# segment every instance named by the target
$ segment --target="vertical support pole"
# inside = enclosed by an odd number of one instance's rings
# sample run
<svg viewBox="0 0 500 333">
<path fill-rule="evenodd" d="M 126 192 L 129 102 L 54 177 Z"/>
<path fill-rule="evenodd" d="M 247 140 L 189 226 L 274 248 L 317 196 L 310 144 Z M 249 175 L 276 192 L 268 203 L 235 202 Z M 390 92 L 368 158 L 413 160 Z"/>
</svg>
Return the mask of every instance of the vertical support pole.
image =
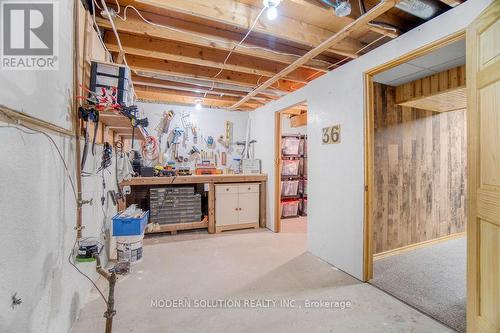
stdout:
<svg viewBox="0 0 500 333">
<path fill-rule="evenodd" d="M 78 67 L 80 63 L 80 60 L 82 60 L 82 66 L 84 61 L 80 58 L 80 18 L 79 1 L 75 1 L 74 4 L 73 14 L 74 18 L 74 32 L 73 65 L 73 89 L 72 93 L 73 117 L 73 124 L 75 139 L 75 157 L 76 161 L 75 165 L 77 193 L 77 218 L 76 223 L 77 239 L 82 238 L 82 206 L 81 208 L 82 194 L 81 167 L 80 161 L 81 157 L 80 136 L 80 121 L 78 113 L 79 104 L 75 97 L 80 93 L 78 81 L 79 81 L 79 72 Z"/>
</svg>

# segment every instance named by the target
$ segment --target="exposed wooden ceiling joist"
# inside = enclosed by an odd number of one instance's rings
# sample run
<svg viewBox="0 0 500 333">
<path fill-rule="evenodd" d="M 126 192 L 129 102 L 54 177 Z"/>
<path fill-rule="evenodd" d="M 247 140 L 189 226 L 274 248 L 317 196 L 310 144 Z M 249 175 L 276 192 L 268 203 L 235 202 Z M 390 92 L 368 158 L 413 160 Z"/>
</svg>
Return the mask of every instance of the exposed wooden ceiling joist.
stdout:
<svg viewBox="0 0 500 333">
<path fill-rule="evenodd" d="M 371 9 L 365 14 L 360 17 L 329 38 L 320 45 L 306 54 L 306 55 L 297 60 L 279 73 L 256 88 L 244 98 L 237 103 L 236 103 L 230 108 L 235 109 L 237 108 L 249 100 L 254 96 L 259 93 L 260 90 L 265 89 L 269 87 L 286 75 L 302 65 L 304 63 L 313 58 L 339 41 L 345 38 L 358 28 L 365 25 L 383 13 L 394 7 L 397 0 L 382 0 L 379 4 Z"/>
<path fill-rule="evenodd" d="M 133 75 L 132 77 L 134 84 L 174 90 L 187 91 L 199 93 L 203 94 L 207 93 L 208 94 L 222 96 L 243 97 L 248 93 L 209 87 L 198 87 L 193 85 L 169 81 L 164 80 Z M 265 101 L 267 102 L 277 98 L 266 95 L 259 95 L 255 97 L 256 100 Z"/>
<path fill-rule="evenodd" d="M 136 71 L 137 76 L 155 79 L 182 84 L 186 84 L 195 87 L 210 88 L 234 91 L 237 92 L 241 92 L 245 95 L 253 90 L 253 88 L 244 87 L 232 84 L 226 84 L 215 82 L 211 82 L 206 80 L 202 80 L 189 78 L 183 78 L 161 73 L 148 72 Z M 274 90 L 266 89 L 268 90 L 263 90 L 260 94 L 273 98 L 278 98 L 286 94 L 286 93 L 278 90 Z"/>
<path fill-rule="evenodd" d="M 234 103 L 234 101 L 225 99 L 215 98 L 202 98 L 203 96 L 180 94 L 176 91 L 171 91 L 159 88 L 138 86 L 137 85 L 136 92 L 138 99 L 142 100 L 160 102 L 170 104 L 172 103 L 177 104 L 194 105 L 198 99 L 202 99 L 201 105 L 220 108 L 227 108 Z M 244 110 L 252 110 L 262 105 L 263 104 L 246 103 L 239 109 Z"/>
<path fill-rule="evenodd" d="M 198 98 L 204 101 L 221 101 L 230 102 L 234 103 L 240 99 L 238 97 L 226 96 L 216 96 L 212 95 L 194 92 L 174 90 L 175 89 L 170 89 L 148 86 L 144 86 L 137 84 L 136 87 L 136 93 L 143 92 L 152 92 L 169 95 L 169 94 L 189 97 Z M 245 104 L 251 107 L 260 107 L 265 103 L 253 100 L 252 100 Z"/>
<path fill-rule="evenodd" d="M 195 65 L 220 69 L 224 65 L 222 61 L 227 56 L 227 51 L 222 51 L 204 48 L 197 46 L 170 41 L 143 37 L 127 34 L 121 34 L 120 39 L 123 47 L 128 54 L 170 61 L 180 62 Z M 237 54 L 234 54 L 224 66 L 227 70 L 244 73 L 269 77 L 273 76 L 285 67 L 285 65 Z M 288 80 L 301 83 L 307 83 L 307 79 L 317 72 L 306 68 L 300 68 L 285 77 Z M 108 49 L 112 52 L 119 52 L 119 48 L 115 35 L 107 32 L 105 40 Z"/>
<path fill-rule="evenodd" d="M 213 0 L 209 1 L 203 0 L 170 0 L 166 1 L 160 0 L 136 0 L 133 5 L 152 11 L 160 9 L 176 12 L 204 19 L 234 26 L 244 30 L 248 30 L 253 22 L 257 17 L 261 9 L 249 6 L 234 0 Z M 331 31 L 299 21 L 288 17 L 282 16 L 278 19 L 273 21 L 263 19 L 258 21 L 253 31 L 259 33 L 297 43 L 310 47 L 315 47 L 332 35 L 336 31 Z M 345 56 L 357 57 L 356 51 L 365 46 L 357 40 L 350 38 L 346 38 L 329 51 Z"/>
<path fill-rule="evenodd" d="M 115 20 L 115 25 L 118 31 L 134 34 L 175 41 L 199 46 L 212 49 L 231 51 L 237 42 L 236 40 L 229 39 L 200 32 L 196 32 L 196 36 L 191 34 L 183 33 L 157 26 L 152 25 L 145 22 L 136 16 L 130 15 L 125 22 L 121 20 Z M 290 55 L 276 52 L 270 49 L 260 48 L 245 43 L 242 45 L 251 47 L 239 47 L 233 52 L 261 59 L 274 61 L 286 64 L 292 63 L 301 56 Z M 323 61 L 313 59 L 303 66 L 313 69 L 327 71 L 330 64 Z M 150 21 L 164 25 L 170 26 L 168 18 L 152 14 L 146 13 L 142 15 Z M 109 30 L 111 29 L 111 23 L 106 19 L 98 17 L 96 19 L 98 25 Z"/>
<path fill-rule="evenodd" d="M 217 77 L 214 76 L 220 71 L 212 68 L 198 66 L 170 61 L 157 61 L 151 58 L 135 56 L 127 56 L 127 60 L 128 64 L 132 70 L 146 72 L 171 75 L 184 78 L 190 78 L 220 83 L 239 85 L 245 87 L 254 87 L 259 84 L 260 76 L 248 74 L 225 70 Z M 279 80 L 273 88 L 285 91 L 292 91 L 302 86 L 296 86 L 296 83 L 286 80 Z"/>
<path fill-rule="evenodd" d="M 459 5 L 465 1 L 463 0 L 439 0 L 442 2 L 452 7 L 455 7 Z"/>
</svg>

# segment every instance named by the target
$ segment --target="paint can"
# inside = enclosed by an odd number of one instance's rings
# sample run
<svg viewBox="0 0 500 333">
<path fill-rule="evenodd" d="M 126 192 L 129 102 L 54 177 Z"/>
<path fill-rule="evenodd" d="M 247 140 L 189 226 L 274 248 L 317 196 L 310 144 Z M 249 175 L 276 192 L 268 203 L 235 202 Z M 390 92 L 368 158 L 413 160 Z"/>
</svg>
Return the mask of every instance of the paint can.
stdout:
<svg viewBox="0 0 500 333">
<path fill-rule="evenodd" d="M 132 236 L 118 237 L 116 240 L 117 258 L 118 262 L 128 262 L 132 264 L 139 262 L 142 258 L 143 252 L 143 235 L 138 236 Z"/>
</svg>

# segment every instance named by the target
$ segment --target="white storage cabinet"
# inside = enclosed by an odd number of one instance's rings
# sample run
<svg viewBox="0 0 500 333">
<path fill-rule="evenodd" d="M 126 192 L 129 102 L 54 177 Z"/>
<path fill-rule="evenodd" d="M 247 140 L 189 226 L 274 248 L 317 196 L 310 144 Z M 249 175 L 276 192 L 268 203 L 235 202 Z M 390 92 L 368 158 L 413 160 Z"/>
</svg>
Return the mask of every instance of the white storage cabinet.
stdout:
<svg viewBox="0 0 500 333">
<path fill-rule="evenodd" d="M 216 232 L 227 230 L 250 228 L 259 228 L 259 207 L 260 185 L 252 183 L 243 183 L 239 184 L 215 185 L 216 198 L 215 209 L 215 216 Z"/>
</svg>

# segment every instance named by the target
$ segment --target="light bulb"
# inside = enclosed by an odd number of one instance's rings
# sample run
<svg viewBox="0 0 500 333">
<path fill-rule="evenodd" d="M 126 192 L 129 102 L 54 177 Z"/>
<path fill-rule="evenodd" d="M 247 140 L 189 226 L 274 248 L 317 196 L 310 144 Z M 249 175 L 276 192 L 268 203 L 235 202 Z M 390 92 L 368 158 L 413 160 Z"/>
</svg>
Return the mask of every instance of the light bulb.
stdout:
<svg viewBox="0 0 500 333">
<path fill-rule="evenodd" d="M 337 0 L 335 7 L 335 15 L 339 17 L 343 17 L 348 16 L 351 12 L 351 5 L 349 1 L 347 0 L 343 0 L 339 1 Z"/>
<path fill-rule="evenodd" d="M 195 102 L 195 108 L 196 110 L 200 110 L 202 107 L 202 100 L 200 99 L 196 99 Z"/>
<path fill-rule="evenodd" d="M 110 8 L 108 9 L 111 19 L 115 19 L 117 16 L 117 12 L 112 8 Z M 104 8 L 101 12 L 101 16 L 104 18 L 109 18 L 108 15 L 108 13 Z"/>
<path fill-rule="evenodd" d="M 267 17 L 269 20 L 273 20 L 276 19 L 278 15 L 278 11 L 276 7 L 269 7 L 267 10 L 266 15 L 267 13 Z"/>
</svg>

